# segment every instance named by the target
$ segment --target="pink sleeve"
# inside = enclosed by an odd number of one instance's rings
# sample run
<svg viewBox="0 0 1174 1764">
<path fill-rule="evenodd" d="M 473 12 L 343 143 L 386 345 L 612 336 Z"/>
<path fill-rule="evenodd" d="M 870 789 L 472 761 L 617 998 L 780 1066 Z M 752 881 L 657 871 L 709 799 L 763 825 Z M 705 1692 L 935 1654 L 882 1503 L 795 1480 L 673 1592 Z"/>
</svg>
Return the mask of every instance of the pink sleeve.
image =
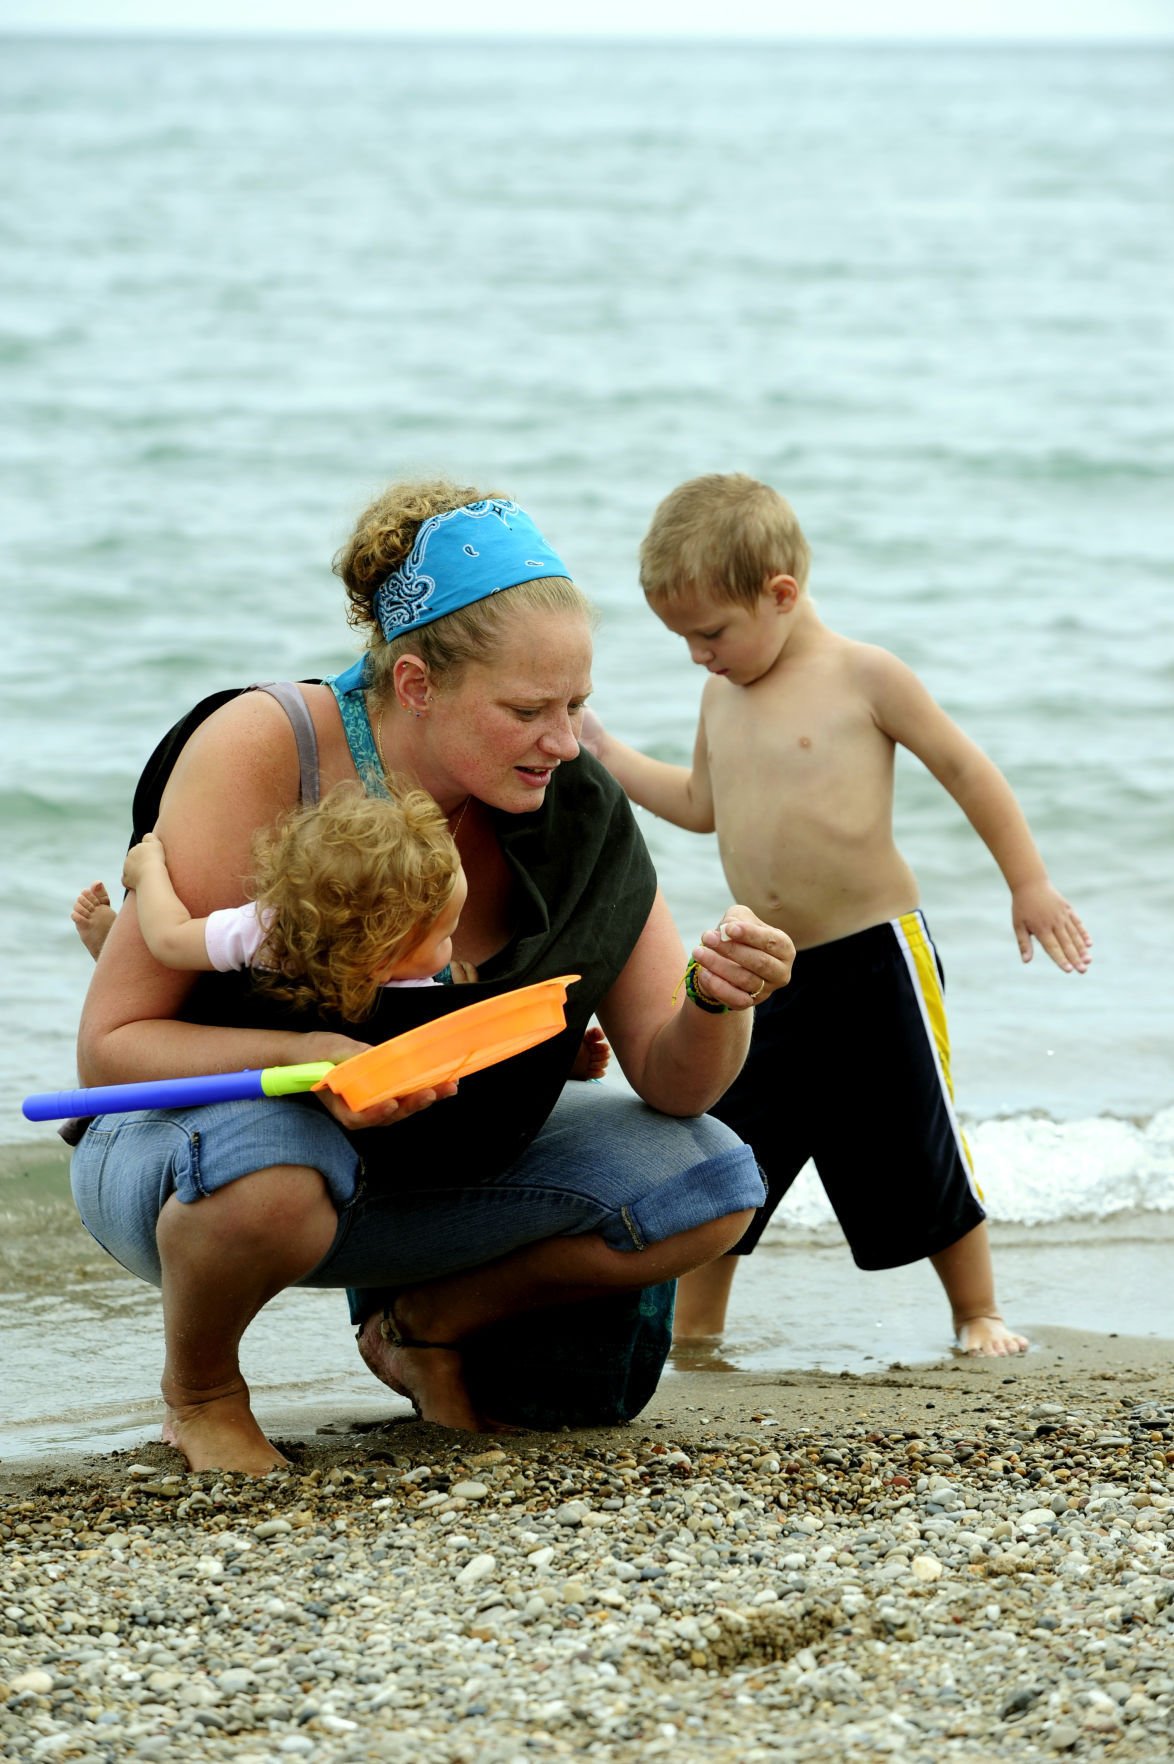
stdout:
<svg viewBox="0 0 1174 1764">
<path fill-rule="evenodd" d="M 250 902 L 242 906 L 214 911 L 206 918 L 205 941 L 209 960 L 216 971 L 226 972 L 250 967 L 263 941 L 264 933 L 257 917 L 255 903 Z"/>
</svg>

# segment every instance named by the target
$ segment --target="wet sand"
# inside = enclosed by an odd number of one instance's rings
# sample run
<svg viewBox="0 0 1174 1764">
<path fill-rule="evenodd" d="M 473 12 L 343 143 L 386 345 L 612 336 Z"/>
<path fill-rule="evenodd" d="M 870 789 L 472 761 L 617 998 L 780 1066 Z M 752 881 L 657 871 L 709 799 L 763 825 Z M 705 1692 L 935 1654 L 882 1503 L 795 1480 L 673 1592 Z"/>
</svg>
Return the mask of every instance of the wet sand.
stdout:
<svg viewBox="0 0 1174 1764">
<path fill-rule="evenodd" d="M 573 1439 L 585 1449 L 647 1429 L 693 1440 L 760 1438 L 774 1432 L 782 1442 L 811 1434 L 831 1439 L 871 1422 L 879 1429 L 972 1430 L 997 1405 L 1053 1402 L 1099 1415 L 1108 1425 L 1123 1407 L 1174 1397 L 1174 1342 L 1139 1337 L 1094 1335 L 1055 1327 L 1041 1331 L 1028 1355 L 995 1361 L 956 1356 L 923 1366 L 894 1365 L 876 1373 L 748 1372 L 724 1367 L 720 1348 L 676 1348 L 667 1374 L 647 1408 L 628 1427 L 525 1434 L 528 1440 Z M 439 1440 L 459 1451 L 462 1437 L 417 1421 L 400 1401 L 371 1381 L 372 1397 L 362 1402 L 266 1403 L 262 1412 L 266 1431 L 303 1470 L 361 1464 L 371 1449 L 394 1448 L 424 1454 Z M 90 1478 L 97 1484 L 120 1483 L 130 1462 L 145 1462 L 173 1472 L 185 1469 L 177 1454 L 154 1438 L 147 1424 L 142 1443 L 120 1451 L 55 1450 L 0 1463 L 0 1489 L 9 1494 L 60 1478 Z"/>
</svg>

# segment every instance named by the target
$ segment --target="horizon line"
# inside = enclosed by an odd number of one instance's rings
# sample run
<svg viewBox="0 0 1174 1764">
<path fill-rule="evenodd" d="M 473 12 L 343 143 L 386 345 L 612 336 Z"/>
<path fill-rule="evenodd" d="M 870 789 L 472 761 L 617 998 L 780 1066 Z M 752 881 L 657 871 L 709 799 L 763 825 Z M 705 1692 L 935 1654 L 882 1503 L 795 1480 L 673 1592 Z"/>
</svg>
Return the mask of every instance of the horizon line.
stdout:
<svg viewBox="0 0 1174 1764">
<path fill-rule="evenodd" d="M 1122 33 L 1119 29 L 1024 33 L 909 31 L 739 32 L 697 29 L 666 31 L 605 29 L 536 30 L 531 26 L 501 26 L 491 31 L 459 25 L 420 30 L 391 25 L 332 25 L 275 24 L 271 26 L 192 23 L 53 23 L 40 20 L 0 24 L 0 37 L 93 39 L 128 38 L 151 40 L 191 37 L 266 40 L 289 38 L 342 39 L 393 39 L 427 42 L 457 38 L 467 43 L 493 43 L 498 41 L 614 43 L 618 44 L 734 46 L 739 45 L 859 46 L 1037 47 L 1090 45 L 1132 47 L 1174 46 L 1174 21 L 1167 31 Z"/>
</svg>

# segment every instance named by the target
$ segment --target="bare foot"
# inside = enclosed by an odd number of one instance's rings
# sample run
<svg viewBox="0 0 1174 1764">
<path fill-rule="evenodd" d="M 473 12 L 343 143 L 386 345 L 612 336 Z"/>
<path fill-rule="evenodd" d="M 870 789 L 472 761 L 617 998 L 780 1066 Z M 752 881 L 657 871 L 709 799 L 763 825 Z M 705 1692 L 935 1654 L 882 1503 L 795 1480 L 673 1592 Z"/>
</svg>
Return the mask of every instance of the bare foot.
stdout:
<svg viewBox="0 0 1174 1764">
<path fill-rule="evenodd" d="M 71 912 L 71 918 L 84 945 L 91 955 L 96 960 L 114 922 L 116 915 L 111 905 L 106 887 L 100 880 L 81 891 Z"/>
<path fill-rule="evenodd" d="M 594 1026 L 587 1028 L 571 1069 L 570 1078 L 578 1080 L 590 1080 L 602 1078 L 610 1061 L 610 1047 L 601 1028 Z"/>
<path fill-rule="evenodd" d="M 465 1384 L 459 1347 L 439 1345 L 414 1348 L 395 1344 L 381 1335 L 379 1312 L 369 1317 L 358 1335 L 360 1356 L 378 1379 L 409 1400 L 422 1420 L 465 1431 L 482 1431 L 482 1423 L 475 1410 Z"/>
<path fill-rule="evenodd" d="M 993 1314 L 968 1319 L 957 1326 L 957 1341 L 959 1350 L 964 1354 L 974 1357 L 988 1356 L 993 1357 L 1013 1356 L 1026 1352 L 1029 1345 L 1027 1338 L 1011 1331 L 1000 1316 Z"/>
<path fill-rule="evenodd" d="M 289 1462 L 266 1438 L 251 1412 L 247 1387 L 242 1380 L 221 1392 L 195 1401 L 168 1404 L 161 1438 L 180 1452 L 192 1471 L 219 1469 L 261 1477 Z"/>
</svg>

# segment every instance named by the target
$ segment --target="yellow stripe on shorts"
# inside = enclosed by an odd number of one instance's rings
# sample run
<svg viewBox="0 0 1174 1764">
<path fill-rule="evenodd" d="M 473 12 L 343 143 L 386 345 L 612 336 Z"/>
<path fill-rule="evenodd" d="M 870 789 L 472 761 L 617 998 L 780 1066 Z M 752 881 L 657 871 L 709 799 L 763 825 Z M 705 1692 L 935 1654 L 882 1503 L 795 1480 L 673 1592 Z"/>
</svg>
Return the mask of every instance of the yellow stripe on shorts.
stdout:
<svg viewBox="0 0 1174 1764">
<path fill-rule="evenodd" d="M 944 1001 L 935 958 L 920 911 L 915 911 L 890 921 L 906 959 L 906 964 L 914 983 L 923 1018 L 930 1036 L 952 1126 L 976 1195 L 982 1200 L 982 1192 L 975 1179 L 973 1158 L 954 1111 L 954 1090 L 951 1072 L 949 1036 Z"/>
</svg>

